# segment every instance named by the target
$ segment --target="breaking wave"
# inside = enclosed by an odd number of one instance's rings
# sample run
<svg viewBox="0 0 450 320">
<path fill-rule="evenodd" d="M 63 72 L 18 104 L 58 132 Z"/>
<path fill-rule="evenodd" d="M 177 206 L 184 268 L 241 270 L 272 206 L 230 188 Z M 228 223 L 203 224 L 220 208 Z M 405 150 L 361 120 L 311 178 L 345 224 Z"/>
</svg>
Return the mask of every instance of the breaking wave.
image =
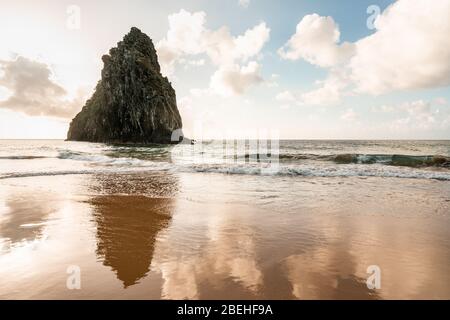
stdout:
<svg viewBox="0 0 450 320">
<path fill-rule="evenodd" d="M 57 157 L 57 158 L 62 159 L 79 161 L 83 161 L 93 165 L 118 166 L 146 167 L 153 167 L 157 164 L 163 162 L 158 162 L 147 160 L 143 160 L 135 158 L 127 157 L 112 157 L 107 155 L 97 154 L 92 154 L 79 152 L 67 151 L 61 151 Z"/>
<path fill-rule="evenodd" d="M 415 156 L 409 155 L 382 155 L 360 154 L 342 154 L 334 156 L 333 160 L 337 163 L 373 164 L 376 163 L 395 166 L 418 167 L 450 167 L 450 157 L 448 157 L 437 155 Z"/>
<path fill-rule="evenodd" d="M 43 156 L 32 156 L 20 155 L 18 156 L 0 156 L 0 160 L 27 160 L 40 159 L 44 159 L 49 157 Z"/>
<path fill-rule="evenodd" d="M 341 166 L 285 166 L 281 165 L 277 167 L 239 166 L 205 165 L 192 166 L 190 169 L 195 172 L 231 174 L 262 175 L 289 176 L 320 177 L 384 177 L 399 178 L 422 179 L 433 179 L 437 180 L 450 181 L 450 172 L 441 171 L 418 170 L 407 168 L 401 168 L 377 166 L 357 166 L 353 165 Z"/>
<path fill-rule="evenodd" d="M 381 177 L 398 178 L 421 179 L 430 179 L 446 181 L 450 181 L 450 172 L 444 171 L 419 170 L 408 168 L 401 168 L 377 166 L 358 166 L 352 165 L 332 167 L 320 166 L 281 166 L 268 167 L 241 165 L 215 165 L 211 164 L 189 165 L 179 165 L 166 163 L 149 167 L 109 168 L 78 170 L 70 170 L 34 172 L 11 173 L 1 174 L 0 179 L 46 176 L 92 174 L 144 173 L 154 171 L 186 172 L 195 173 L 213 173 L 235 175 L 287 176 L 318 177 Z"/>
<path fill-rule="evenodd" d="M 281 154 L 268 155 L 269 160 L 273 161 L 278 157 L 280 161 L 271 166 L 264 162 L 267 157 L 258 157 L 253 154 L 247 153 L 242 154 L 235 158 L 236 161 L 223 161 L 225 157 L 206 154 L 206 158 L 200 153 L 178 159 L 165 152 L 163 157 L 160 153 L 136 152 L 140 158 L 133 157 L 129 154 L 117 153 L 105 153 L 105 150 L 94 150 L 94 152 L 81 152 L 73 150 L 60 149 L 51 156 L 18 155 L 0 156 L 0 160 L 29 160 L 47 158 L 66 160 L 71 161 L 61 161 L 53 168 L 54 162 L 49 162 L 49 166 L 41 171 L 4 172 L 0 173 L 0 179 L 45 176 L 108 173 L 117 173 L 159 171 L 203 173 L 215 173 L 235 175 L 297 176 L 308 177 L 383 177 L 421 179 L 430 179 L 450 181 L 450 157 L 437 155 L 367 154 L 350 153 L 336 154 L 315 154 L 282 152 Z"/>
<path fill-rule="evenodd" d="M 95 171 L 81 170 L 72 170 L 70 171 L 55 171 L 33 172 L 11 173 L 0 174 L 0 179 L 22 178 L 30 177 L 51 176 L 72 175 L 84 174 L 88 174 L 95 173 Z"/>
<path fill-rule="evenodd" d="M 343 154 L 327 155 L 305 154 L 291 154 L 280 154 L 279 157 L 281 161 L 286 160 L 296 161 L 303 160 L 332 161 L 338 164 L 381 164 L 394 166 L 417 167 L 450 167 L 450 157 L 438 155 L 429 155 L 421 156 L 411 155 L 365 154 Z"/>
</svg>

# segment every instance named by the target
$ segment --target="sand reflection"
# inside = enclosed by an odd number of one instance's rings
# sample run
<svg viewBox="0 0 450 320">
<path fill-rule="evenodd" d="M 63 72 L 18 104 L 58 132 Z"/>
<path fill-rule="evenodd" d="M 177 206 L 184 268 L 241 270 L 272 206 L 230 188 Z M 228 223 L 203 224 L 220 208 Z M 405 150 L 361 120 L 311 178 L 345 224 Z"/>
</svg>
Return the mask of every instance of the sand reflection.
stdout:
<svg viewBox="0 0 450 320">
<path fill-rule="evenodd" d="M 57 211 L 60 204 L 55 200 L 56 196 L 48 193 L 30 192 L 22 191 L 20 195 L 14 193 L 2 195 L 2 202 L 0 206 L 0 243 L 3 242 L 3 249 L 8 251 L 11 247 L 23 242 L 27 242 L 35 240 L 42 237 L 42 231 L 48 220 L 49 215 Z"/>
<path fill-rule="evenodd" d="M 257 258 L 256 247 L 256 241 L 253 230 L 249 223 L 252 214 L 239 207 L 225 207 L 220 205 L 211 207 L 205 205 L 200 211 L 198 205 L 179 200 L 178 209 L 182 208 L 185 214 L 179 215 L 158 245 L 154 267 L 155 271 L 160 272 L 164 281 L 162 287 L 162 298 L 171 299 L 213 299 L 223 297 L 226 292 L 227 298 L 247 298 L 256 297 L 263 283 L 263 274 Z"/>
<path fill-rule="evenodd" d="M 334 246 L 330 246 L 311 251 L 301 255 L 294 255 L 287 257 L 286 262 L 287 276 L 292 286 L 292 295 L 297 299 L 379 299 L 378 293 L 374 290 L 369 290 L 366 284 L 366 279 L 356 275 L 357 273 L 355 260 L 344 247 Z"/>
<path fill-rule="evenodd" d="M 170 199 L 154 199 L 143 196 L 112 196 L 95 197 L 90 202 L 94 208 L 94 217 L 97 224 L 97 256 L 103 260 L 103 264 L 112 268 L 125 287 L 135 284 L 148 273 L 152 260 L 156 235 L 167 226 L 170 220 Z"/>
<path fill-rule="evenodd" d="M 96 254 L 105 266 L 111 267 L 118 279 L 122 281 L 124 289 L 137 283 L 148 274 L 152 261 L 156 238 L 159 232 L 168 226 L 171 219 L 171 213 L 173 206 L 173 201 L 171 197 L 165 197 L 169 192 L 163 193 L 167 185 L 171 185 L 171 192 L 177 183 L 166 176 L 163 180 L 159 175 L 143 177 L 132 175 L 125 179 L 121 178 L 121 184 L 115 183 L 115 176 L 102 176 L 93 187 L 105 194 L 91 198 L 88 202 L 93 207 L 93 217 L 97 227 L 96 233 L 97 245 Z M 155 192 L 161 193 L 162 197 L 155 197 Z M 146 191 L 151 190 L 151 195 Z"/>
<path fill-rule="evenodd" d="M 277 201 L 263 206 L 253 205 L 254 194 L 246 198 L 234 177 L 198 175 L 175 176 L 165 172 L 146 174 L 52 177 L 28 179 L 25 186 L 0 184 L 0 241 L 12 244 L 9 250 L 0 251 L 0 280 L 0 298 L 53 298 L 88 299 L 94 298 L 157 299 L 385 299 L 426 298 L 444 299 L 449 297 L 449 204 L 435 197 L 449 193 L 448 185 L 435 182 L 423 191 L 422 184 L 413 181 L 409 189 L 392 183 L 378 186 L 379 180 L 366 180 L 367 188 L 361 188 L 362 182 L 349 179 L 347 184 L 315 184 L 299 181 L 292 187 L 292 181 L 286 181 L 288 189 L 310 190 L 306 204 L 301 197 L 294 209 Z M 68 265 L 79 265 L 82 270 L 82 291 L 73 291 L 66 288 L 66 270 Z M 369 290 L 366 285 L 367 269 L 371 265 L 378 265 L 382 271 L 381 290 Z M 395 195 L 395 200 L 381 202 L 391 193 Z M 346 194 L 352 194 L 356 197 L 351 202 Z M 376 191 L 378 197 L 366 197 Z"/>
</svg>

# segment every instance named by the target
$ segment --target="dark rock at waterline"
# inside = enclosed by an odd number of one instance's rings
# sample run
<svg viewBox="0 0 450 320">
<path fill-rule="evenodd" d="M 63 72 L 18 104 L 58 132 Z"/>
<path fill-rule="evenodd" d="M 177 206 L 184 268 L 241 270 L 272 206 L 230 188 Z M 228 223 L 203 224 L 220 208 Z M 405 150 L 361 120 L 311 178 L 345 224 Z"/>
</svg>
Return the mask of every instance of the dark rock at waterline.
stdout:
<svg viewBox="0 0 450 320">
<path fill-rule="evenodd" d="M 86 103 L 82 110 L 71 122 L 67 137 L 68 140 L 97 142 L 134 143 L 168 143 L 182 141 L 182 121 L 176 103 L 176 97 L 175 92 L 167 78 L 161 75 L 157 54 L 151 39 L 134 26 L 118 45 L 110 50 L 108 55 L 102 57 L 104 65 L 101 75 L 101 79 L 98 83 L 92 96 Z"/>
</svg>

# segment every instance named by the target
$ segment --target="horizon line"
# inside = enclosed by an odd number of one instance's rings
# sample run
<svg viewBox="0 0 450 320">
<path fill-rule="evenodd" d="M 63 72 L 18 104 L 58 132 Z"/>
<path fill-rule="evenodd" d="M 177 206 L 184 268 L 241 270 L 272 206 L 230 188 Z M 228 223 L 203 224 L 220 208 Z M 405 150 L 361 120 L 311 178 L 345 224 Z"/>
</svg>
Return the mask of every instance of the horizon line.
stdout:
<svg viewBox="0 0 450 320">
<path fill-rule="evenodd" d="M 450 141 L 450 139 L 441 139 L 437 138 L 433 139 L 413 138 L 391 138 L 393 139 L 385 138 L 381 139 L 345 138 L 280 138 L 279 141 Z M 109 143 L 107 142 L 100 142 L 78 141 L 68 141 L 62 138 L 0 138 L 0 141 L 6 141 L 10 140 L 17 141 L 46 141 L 50 140 L 55 141 L 79 142 L 96 143 Z M 253 138 L 251 139 L 245 138 L 231 138 L 213 139 L 205 138 L 204 140 L 261 140 Z M 193 139 L 196 140 L 202 140 L 198 139 Z"/>
</svg>

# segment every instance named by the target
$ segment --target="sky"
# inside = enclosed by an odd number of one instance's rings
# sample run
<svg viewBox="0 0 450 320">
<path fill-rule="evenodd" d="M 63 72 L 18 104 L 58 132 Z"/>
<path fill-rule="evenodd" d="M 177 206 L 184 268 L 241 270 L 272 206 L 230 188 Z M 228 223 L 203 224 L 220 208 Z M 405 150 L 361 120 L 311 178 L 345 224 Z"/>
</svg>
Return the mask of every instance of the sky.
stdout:
<svg viewBox="0 0 450 320">
<path fill-rule="evenodd" d="M 65 138 L 70 121 L 81 109 L 99 80 L 102 67 L 101 57 L 119 42 L 132 26 L 136 26 L 152 38 L 157 50 L 163 74 L 168 77 L 177 93 L 177 103 L 182 116 L 184 135 L 195 138 L 254 138 L 273 133 L 283 139 L 450 139 L 450 0 L 360 0 L 356 1 L 296 0 L 273 1 L 267 0 L 167 0 L 163 1 L 147 0 L 112 1 L 58 0 L 0 0 L 0 139 Z"/>
</svg>

